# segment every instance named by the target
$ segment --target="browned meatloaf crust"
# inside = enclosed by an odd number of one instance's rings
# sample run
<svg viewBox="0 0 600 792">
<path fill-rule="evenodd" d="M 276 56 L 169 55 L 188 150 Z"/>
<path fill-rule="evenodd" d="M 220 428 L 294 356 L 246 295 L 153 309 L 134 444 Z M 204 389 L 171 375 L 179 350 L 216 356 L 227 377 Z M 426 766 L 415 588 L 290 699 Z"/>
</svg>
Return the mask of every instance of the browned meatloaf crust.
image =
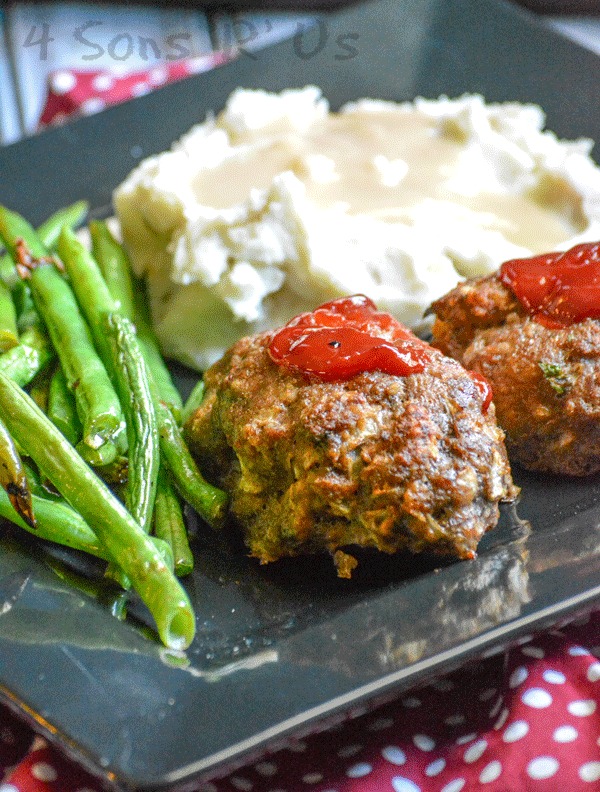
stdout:
<svg viewBox="0 0 600 792">
<path fill-rule="evenodd" d="M 433 344 L 446 354 L 451 355 L 468 368 L 480 372 L 492 383 L 498 421 L 506 433 L 507 445 L 511 459 L 532 470 L 579 476 L 600 471 L 600 321 L 590 319 L 561 329 L 549 329 L 529 318 L 512 293 L 495 275 L 486 278 L 464 282 L 432 305 L 432 310 L 436 315 L 433 331 Z"/>
<path fill-rule="evenodd" d="M 502 434 L 496 424 L 493 405 L 484 415 L 481 394 L 460 364 L 435 352 L 431 363 L 423 373 L 402 377 L 377 372 L 361 374 L 342 383 L 313 380 L 272 363 L 267 350 L 271 333 L 240 339 L 224 357 L 205 373 L 206 397 L 186 426 L 187 438 L 208 477 L 231 493 L 231 512 L 241 526 L 252 555 L 267 563 L 284 556 L 327 550 L 333 555 L 340 575 L 349 576 L 355 560 L 341 549 L 355 544 L 391 553 L 404 548 L 417 552 L 427 550 L 460 558 L 473 558 L 480 537 L 498 522 L 498 501 L 514 495 Z"/>
</svg>

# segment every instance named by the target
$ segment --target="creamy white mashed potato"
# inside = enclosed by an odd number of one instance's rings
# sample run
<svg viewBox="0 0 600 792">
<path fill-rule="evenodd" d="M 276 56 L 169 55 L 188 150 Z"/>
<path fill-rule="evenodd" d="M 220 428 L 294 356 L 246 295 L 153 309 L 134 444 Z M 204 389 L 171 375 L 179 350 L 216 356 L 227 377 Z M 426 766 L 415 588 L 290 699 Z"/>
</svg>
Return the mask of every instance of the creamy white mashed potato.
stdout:
<svg viewBox="0 0 600 792">
<path fill-rule="evenodd" d="M 600 238 L 600 171 L 590 158 L 591 140 L 561 141 L 544 128 L 544 115 L 539 107 L 514 103 L 488 104 L 478 95 L 399 103 L 364 99 L 332 113 L 316 86 L 277 94 L 239 89 L 232 95 L 222 113 L 191 129 L 171 150 L 143 161 L 114 193 L 114 204 L 136 273 L 146 276 L 155 326 L 165 354 L 203 370 L 240 336 L 282 324 L 295 314 L 339 296 L 362 292 L 415 330 L 423 329 L 423 311 L 462 278 L 490 273 L 508 258 L 566 248 L 575 242 Z"/>
</svg>

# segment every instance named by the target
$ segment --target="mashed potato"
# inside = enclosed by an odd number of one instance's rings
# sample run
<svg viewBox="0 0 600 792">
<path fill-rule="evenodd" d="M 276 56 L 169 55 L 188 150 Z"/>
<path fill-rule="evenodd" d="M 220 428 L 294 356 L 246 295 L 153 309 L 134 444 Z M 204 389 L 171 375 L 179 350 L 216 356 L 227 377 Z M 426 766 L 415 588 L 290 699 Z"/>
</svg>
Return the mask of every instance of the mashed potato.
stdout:
<svg viewBox="0 0 600 792">
<path fill-rule="evenodd" d="M 296 313 L 348 293 L 363 293 L 417 331 L 423 328 L 423 311 L 462 278 L 488 274 L 505 259 L 569 247 L 578 240 L 600 239 L 600 171 L 590 157 L 591 141 L 564 142 L 544 129 L 544 115 L 536 105 L 488 104 L 478 95 L 399 103 L 364 99 L 332 113 L 317 87 L 274 94 L 238 89 L 221 114 L 193 128 L 171 150 L 143 161 L 114 193 L 114 204 L 136 272 L 147 278 L 154 324 L 166 354 L 203 370 L 240 336 L 280 324 Z"/>
</svg>

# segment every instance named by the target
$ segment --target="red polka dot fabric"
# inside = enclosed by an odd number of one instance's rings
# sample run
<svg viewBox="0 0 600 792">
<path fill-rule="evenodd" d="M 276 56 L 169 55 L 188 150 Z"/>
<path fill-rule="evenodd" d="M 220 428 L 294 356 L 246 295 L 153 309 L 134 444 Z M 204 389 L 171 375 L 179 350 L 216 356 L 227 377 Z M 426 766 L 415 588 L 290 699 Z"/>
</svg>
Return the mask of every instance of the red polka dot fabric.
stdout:
<svg viewBox="0 0 600 792">
<path fill-rule="evenodd" d="M 209 55 L 166 62 L 147 70 L 132 72 L 120 75 L 107 70 L 84 70 L 64 69 L 52 72 L 48 78 L 48 89 L 46 102 L 41 115 L 39 124 L 40 128 L 65 122 L 68 118 L 92 114 L 111 106 L 146 94 L 161 86 L 213 68 L 224 63 L 228 59 L 223 53 L 214 53 Z"/>
<path fill-rule="evenodd" d="M 562 629 L 524 638 L 507 652 L 468 666 L 405 695 L 384 707 L 346 721 L 333 730 L 298 741 L 291 741 L 261 760 L 222 779 L 213 780 L 198 786 L 196 792 L 456 792 L 478 790 L 485 792 L 588 792 L 600 790 L 600 612 Z M 5 779 L 0 785 L 0 792 L 100 792 L 101 786 L 34 735 L 7 712 L 0 710 L 0 763 Z"/>
</svg>

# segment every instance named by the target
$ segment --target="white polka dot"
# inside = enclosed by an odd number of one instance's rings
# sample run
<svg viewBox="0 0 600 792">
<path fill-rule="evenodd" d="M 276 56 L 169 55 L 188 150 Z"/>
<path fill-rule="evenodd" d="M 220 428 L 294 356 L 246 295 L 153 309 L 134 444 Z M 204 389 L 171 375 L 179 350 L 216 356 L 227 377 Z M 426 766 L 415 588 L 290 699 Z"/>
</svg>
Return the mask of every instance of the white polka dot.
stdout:
<svg viewBox="0 0 600 792">
<path fill-rule="evenodd" d="M 473 763 L 479 759 L 483 754 L 487 747 L 488 743 L 483 739 L 478 741 L 466 749 L 463 755 L 463 760 L 467 763 Z"/>
<path fill-rule="evenodd" d="M 553 733 L 553 739 L 557 742 L 562 743 L 566 743 L 574 741 L 578 737 L 578 733 L 576 729 L 569 725 L 557 727 Z"/>
<path fill-rule="evenodd" d="M 186 60 L 185 65 L 188 72 L 192 74 L 202 72 L 207 70 L 209 61 L 206 57 L 199 56 L 201 57 L 191 58 Z"/>
<path fill-rule="evenodd" d="M 261 775 L 265 777 L 269 777 L 277 774 L 277 767 L 274 763 L 270 762 L 261 762 L 255 765 L 256 771 Z"/>
<path fill-rule="evenodd" d="M 540 756 L 528 763 L 526 770 L 530 778 L 537 780 L 547 779 L 553 776 L 559 768 L 559 763 L 555 758 L 548 756 Z"/>
<path fill-rule="evenodd" d="M 578 774 L 582 781 L 587 782 L 593 782 L 600 779 L 600 761 L 592 761 L 586 763 L 580 767 Z"/>
<path fill-rule="evenodd" d="M 494 726 L 494 730 L 500 730 L 504 726 L 509 715 L 509 711 L 508 708 L 504 708 L 500 714 Z"/>
<path fill-rule="evenodd" d="M 166 82 L 169 75 L 168 70 L 164 67 L 159 66 L 152 69 L 149 74 L 149 78 L 150 82 L 154 85 L 160 85 Z"/>
<path fill-rule="evenodd" d="M 459 792 L 464 788 L 466 781 L 462 778 L 458 778 L 445 785 L 439 792 Z"/>
<path fill-rule="evenodd" d="M 95 76 L 92 81 L 92 86 L 94 90 L 102 92 L 110 89 L 114 84 L 114 79 L 112 75 L 106 73 L 102 73 Z"/>
<path fill-rule="evenodd" d="M 397 776 L 393 777 L 391 781 L 394 792 L 421 792 L 421 788 L 417 784 L 410 780 L 403 777 Z"/>
<path fill-rule="evenodd" d="M 496 688 L 486 688 L 479 696 L 479 700 L 482 702 L 488 701 L 490 699 L 496 694 L 497 690 Z"/>
<path fill-rule="evenodd" d="M 518 666 L 512 673 L 509 679 L 509 684 L 510 688 L 516 688 L 526 680 L 528 676 L 528 670 L 523 666 Z"/>
<path fill-rule="evenodd" d="M 492 761 L 483 769 L 479 777 L 479 781 L 483 784 L 484 783 L 490 783 L 496 780 L 501 775 L 502 771 L 502 764 L 498 761 Z"/>
<path fill-rule="evenodd" d="M 595 701 L 591 699 L 575 701 L 568 704 L 567 709 L 571 715 L 579 717 L 589 716 L 595 712 L 597 706 Z"/>
<path fill-rule="evenodd" d="M 586 615 L 578 618 L 571 621 L 570 624 L 573 625 L 580 626 L 584 626 L 588 624 L 590 620 L 590 614 Z"/>
<path fill-rule="evenodd" d="M 64 71 L 59 71 L 52 75 L 50 79 L 51 89 L 55 94 L 62 95 L 69 93 L 77 85 L 77 80 L 75 76 L 72 72 Z"/>
<path fill-rule="evenodd" d="M 151 87 L 145 83 L 141 82 L 134 85 L 131 89 L 131 94 L 135 97 L 139 97 L 147 94 L 151 92 Z"/>
<path fill-rule="evenodd" d="M 381 750 L 381 754 L 384 759 L 392 764 L 397 765 L 403 765 L 406 761 L 406 755 L 404 751 L 400 748 L 396 746 L 387 746 Z"/>
<path fill-rule="evenodd" d="M 568 653 L 572 656 L 585 656 L 589 655 L 589 651 L 585 648 L 580 646 L 576 646 L 569 648 Z"/>
<path fill-rule="evenodd" d="M 429 764 L 425 769 L 425 774 L 430 777 L 433 777 L 439 774 L 446 767 L 446 762 L 442 757 Z"/>
<path fill-rule="evenodd" d="M 402 705 L 407 708 L 418 708 L 421 704 L 421 700 L 415 697 L 409 697 L 402 700 Z"/>
<path fill-rule="evenodd" d="M 351 745 L 344 746 L 337 751 L 337 755 L 341 758 L 348 758 L 357 754 L 362 750 L 362 745 L 358 744 L 349 744 Z"/>
<path fill-rule="evenodd" d="M 527 635 L 523 636 L 515 642 L 519 645 L 519 646 L 529 642 L 533 639 L 533 635 Z"/>
<path fill-rule="evenodd" d="M 307 784 L 316 784 L 323 780 L 323 775 L 317 771 L 312 773 L 308 773 L 302 776 L 302 781 Z"/>
<path fill-rule="evenodd" d="M 590 665 L 587 672 L 587 677 L 590 682 L 595 682 L 600 680 L 600 662 L 595 662 Z"/>
<path fill-rule="evenodd" d="M 522 702 L 526 705 L 533 708 L 540 709 L 549 707 L 552 703 L 552 696 L 546 691 L 540 688 L 531 688 L 525 691 L 521 697 Z"/>
<path fill-rule="evenodd" d="M 81 109 L 82 113 L 87 114 L 93 114 L 102 110 L 107 106 L 104 100 L 98 97 L 91 97 L 83 102 L 81 105 Z"/>
<path fill-rule="evenodd" d="M 533 646 L 526 646 L 521 649 L 522 654 L 533 658 L 540 659 L 544 658 L 545 654 L 543 649 Z"/>
<path fill-rule="evenodd" d="M 509 725 L 504 732 L 502 740 L 507 743 L 511 743 L 523 738 L 529 731 L 529 726 L 527 722 L 520 720 L 521 721 L 516 721 Z"/>
<path fill-rule="evenodd" d="M 349 768 L 346 772 L 346 776 L 350 778 L 361 778 L 369 774 L 373 769 L 371 765 L 367 763 L 357 763 Z"/>
<path fill-rule="evenodd" d="M 20 792 L 20 790 L 15 786 L 11 784 L 0 784 L 0 792 Z"/>
<path fill-rule="evenodd" d="M 31 773 L 37 780 L 48 783 L 54 782 L 57 778 L 57 772 L 53 766 L 45 762 L 38 762 L 33 765 L 31 769 Z"/>
<path fill-rule="evenodd" d="M 489 713 L 489 716 L 493 718 L 497 716 L 501 708 L 503 702 L 503 698 L 504 697 L 500 696 L 492 708 Z"/>
<path fill-rule="evenodd" d="M 472 740 L 476 739 L 478 735 L 475 733 L 470 733 L 457 738 L 456 741 L 455 741 L 457 745 L 462 745 L 472 741 Z"/>
<path fill-rule="evenodd" d="M 431 688 L 432 687 L 440 692 L 451 692 L 454 688 L 454 684 L 450 680 L 446 679 L 439 679 L 432 683 L 431 684 Z"/>
<path fill-rule="evenodd" d="M 566 680 L 566 676 L 562 673 L 558 671 L 551 669 L 547 669 L 543 674 L 543 678 L 547 683 L 552 684 L 563 684 Z"/>
<path fill-rule="evenodd" d="M 307 746 L 305 742 L 299 740 L 290 743 L 287 747 L 289 751 L 296 753 L 302 753 L 307 750 Z M 339 756 L 339 751 L 338 754 Z"/>
<path fill-rule="evenodd" d="M 69 118 L 69 114 L 64 112 L 58 112 L 54 114 L 50 122 L 54 125 L 59 125 L 65 123 Z"/>
<path fill-rule="evenodd" d="M 463 724 L 465 721 L 465 716 L 461 714 L 455 714 L 444 719 L 444 723 L 450 726 L 459 725 Z"/>
<path fill-rule="evenodd" d="M 367 727 L 369 731 L 380 731 L 389 728 L 395 724 L 393 718 L 380 718 L 370 723 Z"/>
<path fill-rule="evenodd" d="M 420 750 L 425 751 L 432 751 L 435 747 L 435 741 L 426 735 L 421 734 L 417 734 L 413 736 L 413 742 Z"/>
<path fill-rule="evenodd" d="M 229 779 L 232 786 L 233 786 L 241 792 L 250 792 L 253 788 L 253 784 L 248 780 L 244 778 L 235 776 Z"/>
</svg>

